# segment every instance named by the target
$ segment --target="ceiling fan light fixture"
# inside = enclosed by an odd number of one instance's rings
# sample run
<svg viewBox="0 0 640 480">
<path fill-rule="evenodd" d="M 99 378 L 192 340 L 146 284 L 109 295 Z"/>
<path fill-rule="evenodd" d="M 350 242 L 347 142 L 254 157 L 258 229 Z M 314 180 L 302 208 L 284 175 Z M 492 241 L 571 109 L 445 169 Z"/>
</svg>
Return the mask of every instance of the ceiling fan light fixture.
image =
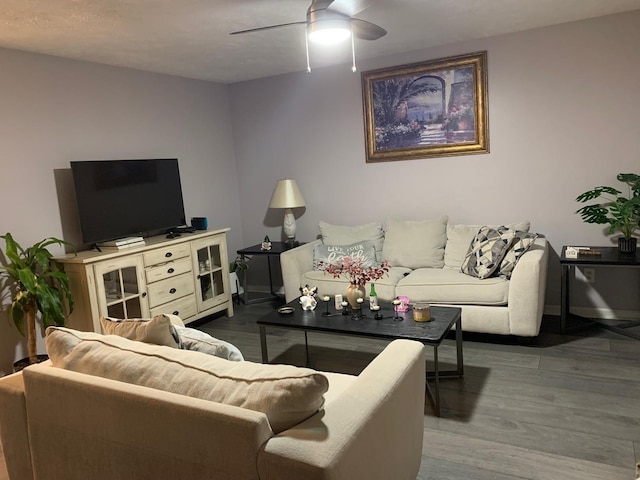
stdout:
<svg viewBox="0 0 640 480">
<path fill-rule="evenodd" d="M 327 45 L 339 43 L 345 41 L 352 35 L 350 21 L 346 18 L 335 18 L 333 19 L 319 20 L 310 23 L 308 27 L 308 39 L 314 43 Z"/>
</svg>

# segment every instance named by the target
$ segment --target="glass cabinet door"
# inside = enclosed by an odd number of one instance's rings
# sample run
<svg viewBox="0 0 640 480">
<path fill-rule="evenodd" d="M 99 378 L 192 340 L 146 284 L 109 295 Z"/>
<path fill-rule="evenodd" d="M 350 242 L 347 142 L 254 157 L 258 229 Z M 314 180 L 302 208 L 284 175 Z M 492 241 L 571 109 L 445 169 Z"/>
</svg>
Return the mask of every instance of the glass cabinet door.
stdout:
<svg viewBox="0 0 640 480">
<path fill-rule="evenodd" d="M 147 295 L 144 285 L 144 268 L 142 257 L 132 257 L 97 263 L 95 267 L 96 284 L 101 315 L 118 318 L 141 318 L 149 316 L 149 309 Z"/>
<path fill-rule="evenodd" d="M 229 299 L 228 270 L 228 259 L 224 237 L 216 237 L 203 239 L 192 243 L 192 255 L 194 264 L 193 266 L 196 273 L 196 294 L 199 312 L 206 310 Z"/>
</svg>

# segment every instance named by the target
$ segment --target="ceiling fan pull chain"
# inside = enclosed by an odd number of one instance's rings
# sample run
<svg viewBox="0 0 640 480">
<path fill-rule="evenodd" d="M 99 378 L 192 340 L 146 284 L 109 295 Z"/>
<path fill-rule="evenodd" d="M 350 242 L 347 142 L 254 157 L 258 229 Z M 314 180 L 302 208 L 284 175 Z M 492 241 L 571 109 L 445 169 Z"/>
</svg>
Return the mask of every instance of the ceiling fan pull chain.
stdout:
<svg viewBox="0 0 640 480">
<path fill-rule="evenodd" d="M 355 51 L 355 42 L 354 38 L 355 36 L 353 33 L 353 27 L 351 26 L 352 33 L 351 36 L 352 57 L 352 72 L 356 72 L 356 68 Z"/>
<path fill-rule="evenodd" d="M 306 27 L 305 30 L 305 42 L 306 56 L 307 68 L 307 72 L 309 73 L 311 72 L 309 56 L 309 50 L 308 31 L 308 27 Z"/>
</svg>

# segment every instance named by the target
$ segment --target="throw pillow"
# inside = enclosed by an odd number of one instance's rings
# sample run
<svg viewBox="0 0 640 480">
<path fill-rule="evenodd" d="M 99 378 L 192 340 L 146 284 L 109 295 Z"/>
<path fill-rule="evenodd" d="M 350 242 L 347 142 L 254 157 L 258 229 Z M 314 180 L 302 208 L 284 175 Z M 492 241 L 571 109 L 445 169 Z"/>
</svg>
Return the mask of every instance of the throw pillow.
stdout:
<svg viewBox="0 0 640 480">
<path fill-rule="evenodd" d="M 164 345 L 176 348 L 181 348 L 180 339 L 175 327 L 168 315 L 161 314 L 149 319 L 140 318 L 132 319 L 121 319 L 103 316 L 99 319 L 104 335 L 116 335 L 137 341 L 159 345 Z"/>
<path fill-rule="evenodd" d="M 211 336 L 205 332 L 200 331 L 196 329 L 185 327 L 176 327 L 183 349 L 187 350 L 196 351 L 233 361 L 244 361 L 243 356 L 239 349 L 230 343 L 218 339 Z"/>
<path fill-rule="evenodd" d="M 49 327 L 46 332 L 46 347 L 53 366 L 82 373 L 147 387 L 262 412 L 267 416 L 273 431 L 277 434 L 294 426 L 317 412 L 324 405 L 324 394 L 328 389 L 328 378 L 315 370 L 287 365 L 258 364 L 250 362 L 233 362 L 199 352 L 183 350 L 131 341 L 123 337 L 78 331 L 62 327 Z"/>
<path fill-rule="evenodd" d="M 354 226 L 346 226 L 332 225 L 320 220 L 318 225 L 322 238 L 323 245 L 349 245 L 357 242 L 370 241 L 374 244 L 376 252 L 376 260 L 382 263 L 382 252 L 384 240 L 384 233 L 381 224 L 377 222 Z"/>
<path fill-rule="evenodd" d="M 365 241 L 347 245 L 317 245 L 314 247 L 313 260 L 313 266 L 314 270 L 325 270 L 328 265 L 338 263 L 345 257 L 350 257 L 356 259 L 361 257 L 363 264 L 363 268 L 367 268 L 376 265 L 376 254 L 374 244 L 369 241 Z"/>
<path fill-rule="evenodd" d="M 445 267 L 454 269 L 459 271 L 469 249 L 469 245 L 482 226 L 483 225 L 447 224 L 447 241 L 444 256 L 444 263 Z M 530 223 L 526 221 L 508 224 L 507 227 L 513 229 L 528 232 L 530 227 Z M 492 226 L 492 228 L 496 228 L 501 225 Z"/>
<path fill-rule="evenodd" d="M 528 250 L 538 237 L 538 234 L 521 231 L 516 230 L 513 243 L 502 260 L 496 274 L 499 275 L 504 276 L 509 279 L 517 262 L 524 253 Z"/>
<path fill-rule="evenodd" d="M 502 226 L 497 228 L 482 226 L 475 236 L 469 247 L 469 249 L 461 267 L 461 272 L 482 279 L 490 277 L 498 268 L 508 249 L 512 243 L 515 235 L 515 230 Z"/>
<path fill-rule="evenodd" d="M 387 260 L 391 266 L 404 267 L 415 269 L 427 267 L 436 268 L 442 268 L 444 264 L 444 255 L 446 240 L 446 234 L 447 216 L 438 220 L 432 221 L 408 221 L 391 218 L 387 218 L 386 223 L 385 239 L 383 251 L 383 258 Z"/>
</svg>

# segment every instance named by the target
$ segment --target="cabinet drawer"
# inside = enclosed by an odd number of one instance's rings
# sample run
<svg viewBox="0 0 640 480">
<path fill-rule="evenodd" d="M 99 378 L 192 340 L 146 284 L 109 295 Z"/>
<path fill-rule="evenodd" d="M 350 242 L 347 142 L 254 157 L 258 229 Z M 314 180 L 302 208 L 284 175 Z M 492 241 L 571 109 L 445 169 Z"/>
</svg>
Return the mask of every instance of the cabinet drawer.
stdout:
<svg viewBox="0 0 640 480">
<path fill-rule="evenodd" d="M 188 273 L 171 278 L 148 285 L 147 289 L 149 298 L 149 306 L 152 308 L 174 300 L 195 293 L 193 276 Z"/>
<path fill-rule="evenodd" d="M 157 265 L 168 261 L 186 257 L 190 258 L 191 250 L 189 243 L 183 243 L 178 245 L 168 246 L 165 248 L 161 248 L 150 251 L 143 254 L 145 268 L 146 267 Z"/>
<path fill-rule="evenodd" d="M 146 269 L 146 280 L 148 284 L 180 275 L 186 273 L 191 272 L 192 268 L 192 263 L 190 258 L 182 258 L 175 261 L 171 261 L 152 267 Z"/>
<path fill-rule="evenodd" d="M 184 297 L 166 304 L 160 305 L 151 309 L 150 313 L 152 317 L 159 314 L 173 314 L 179 316 L 184 321 L 189 319 L 197 314 L 196 301 L 194 294 Z"/>
</svg>

